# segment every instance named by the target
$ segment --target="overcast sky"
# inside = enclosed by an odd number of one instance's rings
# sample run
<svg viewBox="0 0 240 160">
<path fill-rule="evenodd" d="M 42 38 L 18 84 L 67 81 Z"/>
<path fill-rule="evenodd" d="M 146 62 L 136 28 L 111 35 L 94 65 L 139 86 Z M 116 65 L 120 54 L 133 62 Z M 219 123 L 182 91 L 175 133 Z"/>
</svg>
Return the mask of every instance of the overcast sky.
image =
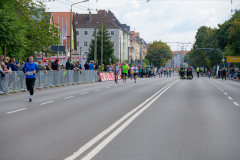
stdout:
<svg viewBox="0 0 240 160">
<path fill-rule="evenodd" d="M 232 0 L 232 5 L 230 0 L 150 0 L 148 3 L 147 0 L 97 0 L 89 0 L 89 2 L 85 2 L 78 5 L 73 5 L 73 12 L 82 13 L 88 13 L 88 8 L 90 8 L 92 13 L 96 13 L 96 9 L 100 9 L 111 10 L 122 24 L 126 24 L 130 26 L 131 30 L 135 30 L 136 32 L 140 32 L 140 37 L 149 43 L 155 40 L 160 40 L 164 42 L 178 42 L 185 43 L 189 42 L 193 43 L 195 40 L 195 35 L 198 28 L 203 25 L 213 27 L 217 27 L 218 24 L 221 24 L 231 17 L 231 9 L 240 9 L 240 0 Z M 53 2 L 45 2 L 47 9 L 46 11 L 53 12 L 69 12 L 72 4 L 83 0 L 56 0 Z M 180 50 L 182 49 L 176 45 L 181 45 L 174 43 L 168 43 L 171 47 L 171 51 Z M 189 44 L 185 49 L 190 50 L 193 44 Z"/>
</svg>

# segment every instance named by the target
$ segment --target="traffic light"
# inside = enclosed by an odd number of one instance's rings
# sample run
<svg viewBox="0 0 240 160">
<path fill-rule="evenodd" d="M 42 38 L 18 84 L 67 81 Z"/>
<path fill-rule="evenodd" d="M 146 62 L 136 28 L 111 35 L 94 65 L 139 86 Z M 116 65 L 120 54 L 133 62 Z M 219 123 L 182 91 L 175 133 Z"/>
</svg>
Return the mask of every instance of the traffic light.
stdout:
<svg viewBox="0 0 240 160">
<path fill-rule="evenodd" d="M 198 48 L 197 44 L 196 46 L 195 44 L 195 50 L 199 49 Z"/>
</svg>

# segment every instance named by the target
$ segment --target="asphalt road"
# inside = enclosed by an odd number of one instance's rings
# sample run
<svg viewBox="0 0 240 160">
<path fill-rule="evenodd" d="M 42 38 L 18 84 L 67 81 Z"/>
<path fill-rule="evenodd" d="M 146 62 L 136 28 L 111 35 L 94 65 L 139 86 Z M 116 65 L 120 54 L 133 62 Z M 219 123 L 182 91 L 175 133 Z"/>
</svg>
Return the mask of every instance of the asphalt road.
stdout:
<svg viewBox="0 0 240 160">
<path fill-rule="evenodd" d="M 233 81 L 226 81 L 204 78 L 189 80 L 179 80 L 177 75 L 170 78 L 157 78 L 141 79 L 135 84 L 133 80 L 128 80 L 124 84 L 121 79 L 118 84 L 110 82 L 95 83 L 62 87 L 37 91 L 35 92 L 32 103 L 27 102 L 29 97 L 28 93 L 24 93 L 0 97 L 0 160 L 66 160 L 81 159 L 86 160 L 90 159 L 99 160 L 240 160 L 240 83 Z"/>
</svg>

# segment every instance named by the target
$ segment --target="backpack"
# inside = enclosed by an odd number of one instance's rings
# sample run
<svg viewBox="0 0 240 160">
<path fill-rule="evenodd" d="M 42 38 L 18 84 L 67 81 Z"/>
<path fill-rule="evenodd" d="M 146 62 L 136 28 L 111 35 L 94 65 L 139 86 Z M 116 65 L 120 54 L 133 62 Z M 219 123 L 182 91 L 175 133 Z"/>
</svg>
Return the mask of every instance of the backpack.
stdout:
<svg viewBox="0 0 240 160">
<path fill-rule="evenodd" d="M 52 64 L 52 68 L 53 70 L 57 70 L 58 68 L 58 64 L 55 60 Z"/>
</svg>

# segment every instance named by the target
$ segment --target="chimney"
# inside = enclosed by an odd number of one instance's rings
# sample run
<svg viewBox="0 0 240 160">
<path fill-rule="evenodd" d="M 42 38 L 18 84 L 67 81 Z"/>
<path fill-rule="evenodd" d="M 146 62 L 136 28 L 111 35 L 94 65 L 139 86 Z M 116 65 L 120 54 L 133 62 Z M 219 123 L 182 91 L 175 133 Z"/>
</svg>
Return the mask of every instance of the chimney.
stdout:
<svg viewBox="0 0 240 160">
<path fill-rule="evenodd" d="M 114 19 L 114 14 L 112 13 L 109 14 L 109 19 L 112 20 Z"/>
<path fill-rule="evenodd" d="M 91 12 L 89 12 L 89 21 L 91 21 Z"/>
</svg>

